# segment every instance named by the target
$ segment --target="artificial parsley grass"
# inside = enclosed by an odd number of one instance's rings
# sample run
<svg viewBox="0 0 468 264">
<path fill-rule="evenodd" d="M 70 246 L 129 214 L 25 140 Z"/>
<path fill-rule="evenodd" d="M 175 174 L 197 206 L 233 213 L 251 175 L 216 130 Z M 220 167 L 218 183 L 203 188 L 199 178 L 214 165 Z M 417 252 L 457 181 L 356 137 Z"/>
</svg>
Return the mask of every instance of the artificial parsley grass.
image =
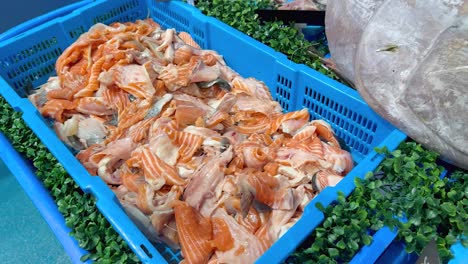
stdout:
<svg viewBox="0 0 468 264">
<path fill-rule="evenodd" d="M 325 213 L 324 221 L 292 256 L 287 262 L 292 263 L 326 263 L 349 262 L 362 246 L 372 243 L 371 235 L 385 225 L 391 228 L 398 227 L 398 238 L 406 243 L 406 251 L 420 253 L 430 240 L 435 239 L 437 244 L 440 257 L 444 263 L 453 257 L 449 249 L 458 239 L 462 240 L 463 246 L 468 247 L 468 225 L 468 188 L 465 184 L 468 175 L 466 171 L 458 170 L 452 173 L 449 178 L 439 179 L 444 168 L 436 164 L 438 154 L 424 149 L 421 145 L 411 142 L 405 142 L 395 151 L 391 153 L 385 150 L 378 150 L 387 157 L 377 169 L 377 174 L 369 173 L 364 180 L 356 178 L 355 182 L 356 188 L 347 200 L 341 192 L 338 197 L 338 203 L 325 209 L 321 204 L 317 207 Z M 400 221 L 396 217 L 406 217 L 406 221 Z"/>
<path fill-rule="evenodd" d="M 268 0 L 197 0 L 196 7 L 206 15 L 214 17 L 278 51 L 288 56 L 289 59 L 297 63 L 304 64 L 334 79 L 338 79 L 335 73 L 329 69 L 323 66 L 320 57 L 323 57 L 328 51 L 327 46 L 323 44 L 324 38 L 312 43 L 306 40 L 302 34 L 298 34 L 298 30 L 291 25 L 285 25 L 282 21 L 266 22 L 262 24 L 255 11 L 259 9 L 273 7 L 272 1 Z"/>
<path fill-rule="evenodd" d="M 88 251 L 90 253 L 82 257 L 82 262 L 90 259 L 98 263 L 137 263 L 139 260 L 136 255 L 132 252 L 126 243 L 112 227 L 102 214 L 98 210 L 95 204 L 95 198 L 88 194 L 83 193 L 79 187 L 67 173 L 63 167 L 41 142 L 28 126 L 24 122 L 21 117 L 21 113 L 15 112 L 2 96 L 0 99 L 0 130 L 11 142 L 15 149 L 31 162 L 36 169 L 36 175 L 40 178 L 58 206 L 59 211 L 62 213 L 66 221 L 66 225 L 72 230 L 70 234 L 78 241 L 80 247 Z"/>
</svg>

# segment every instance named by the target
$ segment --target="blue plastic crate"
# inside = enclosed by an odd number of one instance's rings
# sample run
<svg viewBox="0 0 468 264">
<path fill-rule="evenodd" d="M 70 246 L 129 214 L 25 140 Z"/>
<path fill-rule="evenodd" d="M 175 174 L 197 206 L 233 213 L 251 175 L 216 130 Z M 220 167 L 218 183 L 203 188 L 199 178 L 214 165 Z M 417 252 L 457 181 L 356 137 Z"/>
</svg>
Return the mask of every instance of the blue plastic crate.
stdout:
<svg viewBox="0 0 468 264">
<path fill-rule="evenodd" d="M 125 213 L 115 195 L 99 177 L 91 176 L 48 126 L 42 117 L 22 92 L 25 85 L 36 87 L 46 82 L 48 77 L 54 75 L 54 64 L 56 59 L 81 33 L 86 31 L 97 22 L 129 21 L 150 16 L 164 27 L 188 31 L 203 48 L 217 50 L 232 68 L 245 77 L 253 77 L 265 82 L 274 97 L 287 112 L 307 107 L 313 118 L 324 119 L 330 123 L 337 133 L 349 146 L 356 166 L 337 186 L 326 188 L 308 205 L 302 218 L 259 259 L 257 263 L 280 263 L 323 221 L 323 214 L 315 208 L 315 202 L 321 202 L 325 207 L 337 199 L 337 190 L 349 195 L 354 189 L 353 177 L 363 177 L 366 172 L 374 170 L 384 158 L 373 151 L 373 147 L 386 146 L 393 151 L 406 136 L 374 112 L 355 91 L 307 67 L 293 63 L 283 55 L 213 18 L 205 16 L 195 8 L 178 1 L 127 0 L 123 1 L 97 0 L 82 7 L 53 16 L 50 20 L 21 26 L 19 35 L 11 34 L 0 42 L 0 94 L 18 111 L 22 112 L 25 121 L 54 155 L 58 159 L 84 192 L 93 194 L 97 199 L 98 208 L 144 263 L 174 263 L 180 259 L 179 254 L 161 245 L 153 245 L 133 223 Z"/>
</svg>

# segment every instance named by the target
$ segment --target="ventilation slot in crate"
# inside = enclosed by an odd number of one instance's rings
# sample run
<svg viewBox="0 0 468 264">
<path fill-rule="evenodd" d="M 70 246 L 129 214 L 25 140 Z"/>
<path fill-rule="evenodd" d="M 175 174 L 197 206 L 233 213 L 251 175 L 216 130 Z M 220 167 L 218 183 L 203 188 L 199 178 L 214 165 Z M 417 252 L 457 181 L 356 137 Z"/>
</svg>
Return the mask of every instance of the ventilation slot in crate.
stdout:
<svg viewBox="0 0 468 264">
<path fill-rule="evenodd" d="M 291 81 L 283 76 L 279 75 L 277 77 L 277 83 L 275 93 L 273 96 L 280 104 L 285 112 L 291 110 L 290 103 L 291 93 L 292 81 Z"/>
<path fill-rule="evenodd" d="M 86 31 L 85 30 L 83 26 L 80 26 L 78 27 L 73 30 L 69 31 L 69 34 L 72 39 L 75 40 L 82 34 Z"/>
<path fill-rule="evenodd" d="M 190 33 L 189 20 L 185 17 L 175 12 L 165 3 L 157 3 L 157 1 L 152 1 L 152 9 L 153 13 L 152 14 L 156 21 L 165 29 L 170 28 L 174 28 L 178 31 L 184 31 Z M 199 43 L 200 45 L 203 43 Z"/>
<path fill-rule="evenodd" d="M 204 31 L 198 28 L 194 27 L 192 36 L 196 43 L 199 44 L 202 49 L 206 48 L 205 34 Z"/>
<path fill-rule="evenodd" d="M 141 13 L 141 8 L 138 8 L 141 2 L 137 0 L 131 0 L 133 1 L 128 1 L 123 4 L 111 9 L 111 10 L 93 18 L 93 24 L 99 23 L 110 24 L 114 22 L 123 22 L 134 21 L 143 17 L 147 16 Z"/>
<path fill-rule="evenodd" d="M 166 260 L 171 264 L 175 264 L 179 263 L 183 259 L 181 255 L 181 250 L 175 251 L 168 247 L 162 244 L 156 244 L 156 248 L 161 254 L 164 258 Z"/>
<path fill-rule="evenodd" d="M 312 119 L 323 119 L 331 124 L 337 136 L 345 141 L 346 144 L 353 150 L 363 155 L 367 154 L 371 148 L 371 144 L 373 140 L 377 127 L 377 125 L 372 121 L 354 111 L 337 101 L 335 101 L 311 88 L 312 87 L 306 87 L 305 94 L 303 101 L 303 105 L 309 109 Z"/>
</svg>

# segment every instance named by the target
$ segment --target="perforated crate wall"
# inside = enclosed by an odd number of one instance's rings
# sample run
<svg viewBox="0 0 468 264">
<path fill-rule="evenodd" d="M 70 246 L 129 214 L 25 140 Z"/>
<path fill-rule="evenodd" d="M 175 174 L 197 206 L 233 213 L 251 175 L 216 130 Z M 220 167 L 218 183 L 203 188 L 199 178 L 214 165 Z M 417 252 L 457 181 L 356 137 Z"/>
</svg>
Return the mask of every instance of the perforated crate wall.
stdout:
<svg viewBox="0 0 468 264">
<path fill-rule="evenodd" d="M 332 99 L 324 93 L 314 90 L 312 86 L 306 86 L 302 103 L 303 107 L 308 107 L 312 119 L 323 119 L 331 124 L 337 136 L 342 139 L 351 150 L 358 153 L 362 156 L 367 155 L 372 148 L 371 144 L 373 140 L 377 127 L 376 123 L 347 106 L 345 102 L 336 99 Z"/>
<path fill-rule="evenodd" d="M 276 88 L 274 91 L 276 92 L 273 96 L 275 100 L 279 102 L 282 107 L 284 111 L 291 111 L 290 107 L 291 91 L 293 85 L 292 81 L 278 73 L 277 77 L 277 81 Z"/>
<path fill-rule="evenodd" d="M 135 0 L 128 1 L 124 1 L 121 5 L 120 3 L 117 5 L 108 3 L 111 8 L 105 12 L 93 17 L 91 26 L 92 25 L 97 23 L 101 23 L 108 24 L 115 22 L 121 22 L 134 21 L 137 19 L 143 19 L 149 16 L 149 14 L 143 12 L 145 5 L 143 1 Z"/>
<path fill-rule="evenodd" d="M 3 53 L 0 56 L 0 70 L 1 74 L 20 96 L 25 96 L 25 87 L 31 88 L 39 85 L 45 82 L 49 76 L 53 75 L 55 71 L 55 63 L 56 59 L 63 51 L 63 47 L 59 43 L 56 36 L 50 33 L 48 37 L 43 37 L 40 42 L 28 45 L 27 43 L 23 43 L 21 49 L 15 51 L 17 52 Z"/>
</svg>

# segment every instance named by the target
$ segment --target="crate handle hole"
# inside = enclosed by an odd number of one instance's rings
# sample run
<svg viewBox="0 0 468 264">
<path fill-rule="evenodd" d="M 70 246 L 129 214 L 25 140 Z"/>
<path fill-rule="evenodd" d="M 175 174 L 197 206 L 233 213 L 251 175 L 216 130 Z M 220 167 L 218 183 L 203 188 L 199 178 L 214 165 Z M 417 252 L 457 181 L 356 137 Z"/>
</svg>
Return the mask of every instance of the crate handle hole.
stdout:
<svg viewBox="0 0 468 264">
<path fill-rule="evenodd" d="M 146 245 L 145 247 L 142 243 L 140 246 L 142 249 L 146 254 L 149 258 L 153 258 L 153 257 L 152 255 L 146 247 Z"/>
</svg>

